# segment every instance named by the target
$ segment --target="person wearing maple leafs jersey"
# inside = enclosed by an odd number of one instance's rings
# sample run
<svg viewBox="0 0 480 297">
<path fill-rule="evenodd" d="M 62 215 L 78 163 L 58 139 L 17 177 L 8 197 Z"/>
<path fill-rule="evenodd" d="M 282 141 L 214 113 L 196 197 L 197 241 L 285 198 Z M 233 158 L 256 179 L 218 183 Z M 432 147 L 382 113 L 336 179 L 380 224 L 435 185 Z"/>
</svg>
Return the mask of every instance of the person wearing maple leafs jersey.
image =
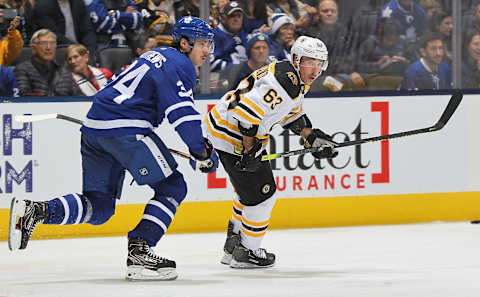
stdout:
<svg viewBox="0 0 480 297">
<path fill-rule="evenodd" d="M 255 71 L 241 82 L 236 89 L 226 93 L 205 117 L 204 122 L 208 138 L 216 150 L 234 188 L 236 195 L 233 202 L 233 213 L 228 225 L 227 238 L 224 248 L 225 255 L 220 262 L 234 268 L 260 268 L 274 266 L 276 256 L 259 247 L 267 229 L 275 200 L 276 187 L 270 163 L 261 161 L 262 154 L 266 154 L 264 148 L 268 140 L 271 129 L 277 123 L 305 139 L 305 147 L 320 147 L 319 151 L 313 153 L 314 158 L 334 158 L 338 153 L 334 148 L 331 136 L 313 127 L 302 107 L 304 97 L 313 82 L 326 70 L 328 63 L 328 52 L 324 43 L 316 38 L 300 36 L 291 48 L 291 60 L 274 62 Z"/>
</svg>

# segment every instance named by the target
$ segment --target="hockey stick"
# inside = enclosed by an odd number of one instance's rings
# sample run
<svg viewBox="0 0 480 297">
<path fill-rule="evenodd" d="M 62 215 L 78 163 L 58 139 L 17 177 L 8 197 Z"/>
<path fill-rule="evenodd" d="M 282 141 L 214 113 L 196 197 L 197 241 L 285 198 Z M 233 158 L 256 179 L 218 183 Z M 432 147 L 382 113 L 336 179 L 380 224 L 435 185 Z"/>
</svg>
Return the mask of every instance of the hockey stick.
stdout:
<svg viewBox="0 0 480 297">
<path fill-rule="evenodd" d="M 459 105 L 463 97 L 462 92 L 453 94 L 440 118 L 435 125 L 429 127 L 390 134 L 388 135 L 379 136 L 340 143 L 335 143 L 335 148 L 345 147 L 350 146 L 390 139 L 426 133 L 441 130 L 449 120 Z M 322 150 L 322 147 L 314 147 L 310 148 L 286 152 L 271 154 L 262 156 L 262 161 L 266 161 L 283 157 L 289 157 L 295 155 L 299 155 L 308 153 L 315 152 Z"/>
<path fill-rule="evenodd" d="M 75 123 L 81 125 L 84 123 L 81 120 L 68 116 L 62 114 L 54 113 L 53 114 L 49 114 L 27 115 L 20 115 L 14 116 L 14 120 L 18 122 L 33 122 L 45 120 L 50 119 L 60 119 Z M 168 148 L 170 152 L 177 155 L 187 159 L 190 159 L 190 155 L 189 155 L 185 153 L 174 149 Z"/>
</svg>

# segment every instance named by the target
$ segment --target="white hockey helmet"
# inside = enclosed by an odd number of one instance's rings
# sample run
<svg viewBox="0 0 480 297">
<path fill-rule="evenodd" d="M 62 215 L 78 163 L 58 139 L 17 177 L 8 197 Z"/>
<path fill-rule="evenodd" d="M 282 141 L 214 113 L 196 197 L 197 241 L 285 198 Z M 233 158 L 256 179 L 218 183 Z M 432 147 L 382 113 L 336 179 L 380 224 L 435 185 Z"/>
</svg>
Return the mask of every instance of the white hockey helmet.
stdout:
<svg viewBox="0 0 480 297">
<path fill-rule="evenodd" d="M 291 63 L 293 64 L 295 58 L 295 60 L 297 65 L 299 65 L 302 57 L 304 56 L 317 59 L 323 60 L 324 62 L 322 66 L 322 72 L 326 70 L 328 66 L 328 51 L 326 45 L 319 39 L 311 37 L 305 36 L 301 36 L 297 38 L 291 49 Z"/>
</svg>

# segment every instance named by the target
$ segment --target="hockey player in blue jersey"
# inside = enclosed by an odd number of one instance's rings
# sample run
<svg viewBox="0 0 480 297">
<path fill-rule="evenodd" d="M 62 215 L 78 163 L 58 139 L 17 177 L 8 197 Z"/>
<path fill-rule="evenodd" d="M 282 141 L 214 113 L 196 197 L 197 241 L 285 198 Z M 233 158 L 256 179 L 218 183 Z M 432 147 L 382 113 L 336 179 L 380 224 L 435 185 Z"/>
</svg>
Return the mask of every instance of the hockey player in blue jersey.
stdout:
<svg viewBox="0 0 480 297">
<path fill-rule="evenodd" d="M 184 17 L 176 22 L 173 30 L 174 48 L 161 47 L 145 53 L 112 80 L 95 95 L 92 106 L 82 127 L 81 147 L 83 176 L 83 192 L 66 195 L 42 202 L 14 198 L 11 205 L 10 216 L 9 245 L 10 250 L 25 249 L 33 231 L 38 223 L 49 224 L 75 224 L 86 223 L 96 225 L 104 224 L 114 213 L 116 200 L 120 195 L 126 169 L 139 185 L 148 185 L 154 190 L 154 197 L 147 203 L 141 220 L 135 228 L 128 233 L 127 280 L 168 280 L 177 278 L 175 262 L 156 255 L 152 248 L 166 232 L 187 192 L 187 188 L 183 176 L 177 169 L 177 164 L 166 146 L 152 129 L 160 125 L 165 117 L 174 128 L 188 147 L 191 155 L 190 166 L 205 173 L 214 172 L 218 165 L 218 157 L 208 140 L 203 137 L 200 114 L 194 108 L 193 91 L 196 81 L 195 66 L 200 66 L 213 51 L 213 31 L 207 23 L 200 19 L 192 17 Z"/>
</svg>

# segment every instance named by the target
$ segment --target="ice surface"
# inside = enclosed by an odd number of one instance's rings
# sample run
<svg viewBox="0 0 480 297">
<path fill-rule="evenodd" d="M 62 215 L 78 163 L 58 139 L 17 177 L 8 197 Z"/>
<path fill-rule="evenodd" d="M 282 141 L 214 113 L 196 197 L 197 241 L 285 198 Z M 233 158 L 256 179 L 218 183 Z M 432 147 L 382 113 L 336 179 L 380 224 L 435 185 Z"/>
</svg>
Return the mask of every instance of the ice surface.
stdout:
<svg viewBox="0 0 480 297">
<path fill-rule="evenodd" d="M 6 242 L 0 242 L 0 296 L 18 297 L 25 296 L 65 297 L 74 296 L 108 296 L 217 297 L 251 296 L 266 297 L 294 296 L 351 297 L 394 297 L 398 296 L 427 297 L 480 297 L 480 226 L 464 222 L 403 225 L 283 230 L 269 231 L 264 240 L 264 247 L 278 255 L 276 267 L 262 270 L 235 270 L 219 263 L 226 234 L 220 233 L 166 235 L 155 249 L 159 255 L 176 260 L 179 279 L 168 282 L 129 282 L 124 279 L 126 255 L 126 238 L 121 237 L 49 240 L 36 240 L 29 243 L 29 247 L 25 251 L 9 252 Z"/>
</svg>

